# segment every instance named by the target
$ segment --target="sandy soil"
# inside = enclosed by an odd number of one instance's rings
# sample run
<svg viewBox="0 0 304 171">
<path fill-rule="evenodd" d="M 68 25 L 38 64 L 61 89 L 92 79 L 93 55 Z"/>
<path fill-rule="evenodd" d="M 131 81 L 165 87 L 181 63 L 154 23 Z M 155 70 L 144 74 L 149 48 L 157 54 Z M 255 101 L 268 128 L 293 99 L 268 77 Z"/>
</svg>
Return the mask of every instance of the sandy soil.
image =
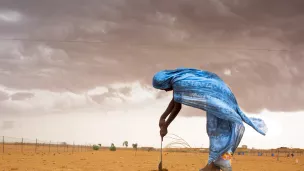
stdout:
<svg viewBox="0 0 304 171">
<path fill-rule="evenodd" d="M 149 171 L 157 169 L 159 158 L 159 152 L 155 151 L 151 152 L 143 151 L 138 151 L 136 157 L 133 150 L 119 150 L 115 152 L 101 150 L 103 151 L 79 152 L 72 153 L 70 152 L 65 152 L 57 153 L 39 152 L 37 155 L 32 152 L 28 152 L 24 154 L 18 153 L 12 153 L 0 154 L 1 157 L 0 162 L 0 171 L 10 171 L 14 170 L 25 171 Z M 299 162 L 297 165 L 294 157 L 292 160 L 291 158 L 281 157 L 279 162 L 273 157 L 243 156 L 235 156 L 235 160 L 232 161 L 233 169 L 235 171 L 304 171 L 304 156 L 298 156 Z M 171 153 L 164 152 L 163 159 L 163 167 L 167 168 L 170 171 L 198 171 L 198 169 L 204 166 L 207 160 L 207 155 L 205 154 L 192 153 L 170 152 Z"/>
</svg>

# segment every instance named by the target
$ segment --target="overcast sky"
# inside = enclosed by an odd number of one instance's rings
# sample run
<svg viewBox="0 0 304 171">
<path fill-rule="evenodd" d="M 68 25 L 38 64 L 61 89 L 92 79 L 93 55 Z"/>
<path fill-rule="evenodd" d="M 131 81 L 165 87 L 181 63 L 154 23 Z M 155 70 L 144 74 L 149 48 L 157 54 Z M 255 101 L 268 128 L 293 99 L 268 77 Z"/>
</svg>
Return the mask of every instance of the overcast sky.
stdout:
<svg viewBox="0 0 304 171">
<path fill-rule="evenodd" d="M 163 69 L 173 69 L 179 67 L 189 67 L 212 71 L 219 75 L 231 87 L 242 109 L 250 115 L 264 118 L 269 128 L 269 134 L 264 137 L 247 127 L 242 143 L 257 148 L 269 148 L 281 146 L 303 147 L 304 135 L 296 133 L 303 128 L 304 110 L 304 9 L 304 0 L 205 0 L 201 1 L 187 0 L 53 0 L 0 0 L 0 135 L 35 139 L 84 143 L 101 143 L 108 146 L 113 142 L 120 146 L 124 140 L 144 146 L 152 146 L 159 147 L 159 139 L 158 119 L 169 103 L 173 93 L 161 92 L 152 88 L 152 78 L 154 73 Z M 179 135 L 196 147 L 202 146 L 207 147 L 209 143 L 206 131 L 205 111 L 184 107 L 179 115 L 169 128 L 169 132 Z"/>
</svg>

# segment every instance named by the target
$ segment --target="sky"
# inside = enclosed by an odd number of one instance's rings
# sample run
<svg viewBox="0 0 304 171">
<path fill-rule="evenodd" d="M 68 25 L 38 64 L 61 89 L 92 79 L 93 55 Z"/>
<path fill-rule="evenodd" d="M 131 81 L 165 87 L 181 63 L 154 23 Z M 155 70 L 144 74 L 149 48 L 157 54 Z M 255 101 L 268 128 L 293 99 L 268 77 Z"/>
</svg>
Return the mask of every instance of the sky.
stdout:
<svg viewBox="0 0 304 171">
<path fill-rule="evenodd" d="M 152 77 L 159 70 L 181 67 L 196 68 L 213 72 L 220 76 L 233 91 L 242 110 L 251 116 L 263 118 L 268 126 L 268 134 L 264 137 L 247 126 L 241 145 L 257 148 L 296 147 L 304 148 L 304 134 L 298 134 L 299 130 L 303 130 L 304 108 L 304 49 L 304 1 L 300 0 L 205 0 L 201 1 L 187 0 L 61 0 L 0 0 L 0 135 L 19 138 L 23 137 L 34 140 L 75 142 L 76 144 L 97 143 L 108 146 L 112 143 L 121 147 L 124 140 L 144 146 L 160 147 L 158 120 L 172 98 L 172 92 L 163 92 L 152 88 Z M 209 141 L 206 132 L 206 119 L 204 111 L 183 106 L 181 112 L 168 128 L 169 133 L 179 135 L 193 147 L 208 147 Z M 168 144 L 171 140 L 166 138 L 164 143 Z"/>
</svg>

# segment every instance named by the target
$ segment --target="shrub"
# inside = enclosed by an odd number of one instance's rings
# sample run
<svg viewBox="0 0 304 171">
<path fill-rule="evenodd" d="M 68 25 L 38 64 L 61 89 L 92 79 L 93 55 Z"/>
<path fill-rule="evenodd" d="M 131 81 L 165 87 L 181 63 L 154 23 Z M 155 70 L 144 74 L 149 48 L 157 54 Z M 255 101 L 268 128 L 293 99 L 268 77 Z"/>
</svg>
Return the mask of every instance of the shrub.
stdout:
<svg viewBox="0 0 304 171">
<path fill-rule="evenodd" d="M 110 149 L 109 147 L 110 151 L 116 151 L 116 148 L 114 144 L 112 142 Z"/>
<path fill-rule="evenodd" d="M 132 144 L 133 149 L 135 149 L 136 151 L 135 150 L 135 155 L 136 157 L 137 150 L 138 144 L 136 143 L 134 144 Z"/>
<path fill-rule="evenodd" d="M 138 144 L 136 143 L 137 144 L 132 144 L 133 149 L 134 149 L 138 150 L 137 149 Z"/>
<path fill-rule="evenodd" d="M 123 147 L 124 145 L 127 149 L 128 147 L 128 141 L 124 141 L 123 143 Z"/>
<path fill-rule="evenodd" d="M 93 150 L 97 151 L 98 150 L 100 149 L 100 146 L 96 145 L 93 145 Z"/>
</svg>

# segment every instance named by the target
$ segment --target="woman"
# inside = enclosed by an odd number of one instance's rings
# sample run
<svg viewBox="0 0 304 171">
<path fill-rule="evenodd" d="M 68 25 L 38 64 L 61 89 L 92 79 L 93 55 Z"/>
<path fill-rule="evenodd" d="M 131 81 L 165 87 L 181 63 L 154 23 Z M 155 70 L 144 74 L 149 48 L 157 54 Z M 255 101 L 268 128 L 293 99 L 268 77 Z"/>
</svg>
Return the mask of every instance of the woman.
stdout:
<svg viewBox="0 0 304 171">
<path fill-rule="evenodd" d="M 157 89 L 168 91 L 173 90 L 173 97 L 166 110 L 162 115 L 159 122 L 161 139 L 167 134 L 167 128 L 177 115 L 182 108 L 182 104 L 196 108 L 198 108 L 206 111 L 207 115 L 207 132 L 210 142 L 208 164 L 200 171 L 216 171 L 220 169 L 223 171 L 232 171 L 230 160 L 241 140 L 245 129 L 243 122 L 249 125 L 262 135 L 266 135 L 267 128 L 263 120 L 255 118 L 249 118 L 241 111 L 233 94 L 224 81 L 215 74 L 207 71 L 200 70 L 189 68 L 180 68 L 173 70 L 164 70 L 155 74 L 153 78 L 153 87 Z"/>
</svg>

